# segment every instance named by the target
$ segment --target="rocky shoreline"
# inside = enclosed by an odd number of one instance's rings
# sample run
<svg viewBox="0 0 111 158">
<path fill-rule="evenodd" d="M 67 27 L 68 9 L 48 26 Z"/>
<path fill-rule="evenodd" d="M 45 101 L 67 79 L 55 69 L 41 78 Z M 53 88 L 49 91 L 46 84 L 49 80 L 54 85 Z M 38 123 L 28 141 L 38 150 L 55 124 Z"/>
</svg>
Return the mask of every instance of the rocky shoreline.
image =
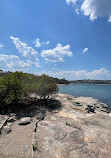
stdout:
<svg viewBox="0 0 111 158">
<path fill-rule="evenodd" d="M 97 99 L 89 97 L 80 97 L 76 98 L 70 95 L 58 93 L 55 99 L 56 99 L 52 106 L 58 107 L 51 110 L 47 110 L 45 106 L 38 107 L 37 105 L 30 107 L 29 111 L 34 111 L 34 115 L 27 115 L 28 117 L 25 116 L 18 119 L 14 113 L 9 116 L 5 116 L 6 120 L 2 127 L 0 141 L 0 157 L 3 158 L 32 158 L 30 157 L 37 158 L 111 158 L 111 151 L 110 153 L 111 146 L 111 115 L 108 111 L 108 107 L 105 103 L 100 103 Z M 2 118 L 1 124 L 4 120 Z"/>
</svg>

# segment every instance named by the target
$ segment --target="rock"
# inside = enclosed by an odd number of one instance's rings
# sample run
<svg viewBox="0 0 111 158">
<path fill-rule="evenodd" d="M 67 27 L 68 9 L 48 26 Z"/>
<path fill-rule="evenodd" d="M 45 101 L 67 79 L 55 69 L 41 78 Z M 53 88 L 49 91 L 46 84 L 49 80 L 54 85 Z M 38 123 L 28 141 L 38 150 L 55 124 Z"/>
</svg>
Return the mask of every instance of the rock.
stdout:
<svg viewBox="0 0 111 158">
<path fill-rule="evenodd" d="M 51 117 L 51 120 L 55 121 L 57 119 L 55 117 Z"/>
<path fill-rule="evenodd" d="M 7 122 L 12 122 L 16 121 L 16 118 L 15 117 L 11 117 L 9 118 L 8 118 Z"/>
<path fill-rule="evenodd" d="M 86 110 L 89 114 L 89 112 L 93 112 L 94 114 L 95 110 L 95 105 L 86 105 L 85 111 Z"/>
<path fill-rule="evenodd" d="M 96 111 L 102 112 L 109 113 L 108 106 L 106 104 L 102 103 L 97 102 L 99 103 L 95 105 L 97 106 L 94 107 L 96 107 Z"/>
<path fill-rule="evenodd" d="M 30 123 L 31 122 L 31 118 L 29 117 L 25 117 L 23 118 L 19 121 L 19 125 L 26 125 Z"/>
<path fill-rule="evenodd" d="M 44 119 L 44 115 L 42 113 L 38 113 L 36 117 L 38 120 L 43 120 Z"/>
<path fill-rule="evenodd" d="M 106 108 L 107 110 L 108 106 L 106 104 L 102 103 L 100 103 L 100 104 L 102 108 Z"/>
</svg>

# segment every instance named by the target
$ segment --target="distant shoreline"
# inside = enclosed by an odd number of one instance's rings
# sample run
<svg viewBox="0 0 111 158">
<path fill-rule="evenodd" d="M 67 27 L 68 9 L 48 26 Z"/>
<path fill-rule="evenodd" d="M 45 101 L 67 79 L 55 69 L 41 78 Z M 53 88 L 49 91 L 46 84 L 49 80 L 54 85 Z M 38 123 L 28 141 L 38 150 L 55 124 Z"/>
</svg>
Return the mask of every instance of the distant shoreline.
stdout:
<svg viewBox="0 0 111 158">
<path fill-rule="evenodd" d="M 56 84 L 59 85 L 69 85 L 74 84 L 72 85 L 76 84 L 75 85 L 79 84 L 83 85 L 81 84 L 87 85 L 85 84 L 92 85 L 111 85 L 111 84 L 104 84 L 106 83 L 103 84 L 99 83 L 101 84 L 96 83 L 98 84 L 94 83 L 72 83 L 68 84 Z"/>
<path fill-rule="evenodd" d="M 89 80 L 74 80 L 70 81 L 70 85 L 71 83 L 76 84 L 111 84 L 111 80 L 93 80 L 87 79 Z"/>
</svg>

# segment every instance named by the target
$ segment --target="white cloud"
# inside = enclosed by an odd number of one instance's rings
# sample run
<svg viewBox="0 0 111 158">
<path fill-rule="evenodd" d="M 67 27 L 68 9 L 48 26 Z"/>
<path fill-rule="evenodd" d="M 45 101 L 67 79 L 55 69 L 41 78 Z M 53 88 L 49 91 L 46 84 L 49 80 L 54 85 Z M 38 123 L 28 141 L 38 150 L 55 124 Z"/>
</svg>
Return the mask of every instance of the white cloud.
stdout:
<svg viewBox="0 0 111 158">
<path fill-rule="evenodd" d="M 111 0 L 85 0 L 82 5 L 81 8 L 82 12 L 83 10 L 84 15 L 89 16 L 90 16 L 90 20 L 94 20 L 98 18 L 99 17 L 105 17 L 105 16 L 109 18 L 111 15 Z"/>
<path fill-rule="evenodd" d="M 40 47 L 41 46 L 40 39 L 38 37 L 34 42 L 34 43 L 36 47 Z"/>
<path fill-rule="evenodd" d="M 46 45 L 50 44 L 50 41 L 46 41 L 48 42 L 42 42 L 42 44 L 46 44 Z"/>
<path fill-rule="evenodd" d="M 98 70 L 94 70 L 86 75 L 91 76 L 106 75 L 109 75 L 109 71 L 107 70 L 108 69 L 102 68 Z"/>
<path fill-rule="evenodd" d="M 89 16 L 91 21 L 93 21 L 97 19 L 99 17 L 107 17 L 109 22 L 111 22 L 111 0 L 85 0 L 82 2 L 81 0 L 81 6 L 79 0 L 66 0 L 66 1 L 68 4 L 73 3 L 77 9 L 77 7 L 79 3 L 79 8 L 81 8 L 81 10 L 85 16 Z M 75 9 L 75 10 L 77 13 L 79 12 Z"/>
<path fill-rule="evenodd" d="M 78 6 L 75 8 L 75 13 L 79 15 L 80 10 Z"/>
<path fill-rule="evenodd" d="M 72 71 L 66 71 L 52 72 L 42 72 L 40 73 L 40 72 L 36 74 L 43 74 L 44 73 L 54 77 L 60 78 L 64 78 L 64 77 L 69 80 L 84 79 L 109 79 L 111 78 L 111 74 L 110 73 L 107 69 L 103 68 L 96 70 L 94 70 L 90 72 L 86 70 Z"/>
<path fill-rule="evenodd" d="M 3 46 L 0 42 L 0 48 L 4 47 Z"/>
<path fill-rule="evenodd" d="M 108 20 L 110 23 L 111 21 L 111 15 Z"/>
<path fill-rule="evenodd" d="M 37 62 L 36 66 L 37 64 L 39 67 L 39 61 L 37 57 L 38 53 L 39 52 L 35 51 L 32 47 L 27 46 L 27 44 L 26 43 L 22 43 L 19 39 L 20 38 L 16 38 L 12 36 L 10 36 L 10 39 L 12 39 L 14 44 L 15 44 L 16 48 L 19 52 L 19 54 L 20 52 L 22 56 L 26 59 L 32 61 L 30 62 L 34 61 L 32 62 Z"/>
<path fill-rule="evenodd" d="M 30 64 L 26 62 L 20 60 L 18 56 L 14 55 L 10 55 L 0 54 L 0 69 L 9 70 L 11 71 L 16 70 L 21 70 L 25 68 L 29 68 L 30 66 Z"/>
<path fill-rule="evenodd" d="M 36 67 L 40 67 L 38 60 L 39 59 L 34 60 L 36 61 L 26 60 L 28 64 L 29 63 L 30 65 L 34 65 Z"/>
<path fill-rule="evenodd" d="M 40 46 L 44 44 L 47 45 L 51 42 L 50 41 L 44 42 L 40 42 L 40 39 L 38 38 L 34 40 L 36 41 L 32 42 L 34 43 L 36 47 L 42 47 Z"/>
<path fill-rule="evenodd" d="M 43 50 L 41 54 L 41 55 L 46 61 L 51 62 L 56 62 L 54 63 L 59 62 L 64 62 L 64 57 L 67 56 L 72 57 L 73 54 L 70 50 L 70 45 L 63 46 L 59 43 L 60 44 L 57 44 L 56 48 L 55 48 L 51 50 L 52 49 L 47 50 Z"/>
<path fill-rule="evenodd" d="M 88 48 L 84 48 L 83 53 L 87 52 L 88 50 Z"/>
<path fill-rule="evenodd" d="M 68 4 L 73 3 L 75 4 L 77 0 L 66 0 L 66 1 Z"/>
</svg>

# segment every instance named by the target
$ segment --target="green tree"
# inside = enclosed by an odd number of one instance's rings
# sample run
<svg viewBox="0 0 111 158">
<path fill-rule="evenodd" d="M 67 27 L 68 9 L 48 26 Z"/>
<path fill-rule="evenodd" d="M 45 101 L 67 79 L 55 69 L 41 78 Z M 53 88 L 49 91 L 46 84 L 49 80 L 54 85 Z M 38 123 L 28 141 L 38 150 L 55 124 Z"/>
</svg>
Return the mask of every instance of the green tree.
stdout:
<svg viewBox="0 0 111 158">
<path fill-rule="evenodd" d="M 41 96 L 39 97 L 45 99 L 46 99 L 50 97 L 54 94 L 57 93 L 58 89 L 58 87 L 54 80 L 48 76 L 44 74 L 41 76 L 40 82 L 39 80 L 37 87 L 38 85 L 37 95 Z"/>
</svg>

